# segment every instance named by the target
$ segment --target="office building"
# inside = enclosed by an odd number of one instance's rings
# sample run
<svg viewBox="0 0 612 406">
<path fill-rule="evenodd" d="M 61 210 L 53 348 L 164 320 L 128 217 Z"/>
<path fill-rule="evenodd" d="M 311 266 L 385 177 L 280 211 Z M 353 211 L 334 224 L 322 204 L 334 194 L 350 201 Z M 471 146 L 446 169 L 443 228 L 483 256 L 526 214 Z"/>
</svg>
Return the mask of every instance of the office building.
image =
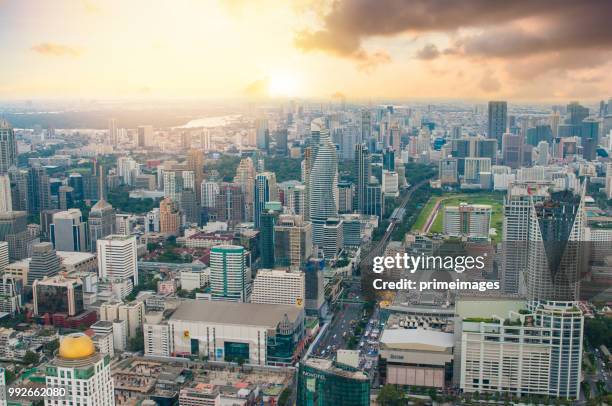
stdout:
<svg viewBox="0 0 612 406">
<path fill-rule="evenodd" d="M 308 188 L 309 198 L 309 218 L 312 224 L 313 236 L 313 243 L 319 246 L 323 246 L 324 242 L 324 226 L 327 219 L 338 215 L 338 163 L 336 149 L 332 143 L 328 130 L 321 128 L 317 122 L 313 122 L 313 138 L 320 140 L 315 144 L 314 151 L 314 155 L 312 159 L 312 166 L 309 172 Z"/>
<path fill-rule="evenodd" d="M 324 406 L 370 406 L 370 378 L 363 372 L 351 367 L 337 364 L 330 360 L 311 357 L 301 362 L 299 367 L 298 376 L 297 398 L 296 405 L 301 406 L 309 406 L 313 405 Z"/>
<path fill-rule="evenodd" d="M 137 127 L 137 135 L 136 133 L 137 138 L 136 143 L 138 147 L 143 148 L 152 145 L 153 141 L 153 126 L 149 125 L 141 125 Z"/>
<path fill-rule="evenodd" d="M 0 276 L 0 312 L 4 312 L 12 316 L 21 311 L 22 303 L 22 298 L 24 291 L 24 281 L 18 277 L 5 273 Z M 2 261 L 2 246 L 0 242 L 0 261 Z M 3 270 L 2 266 L 0 266 L 0 272 L 4 271 Z"/>
<path fill-rule="evenodd" d="M 6 241 L 8 244 L 9 257 L 10 261 L 17 261 L 28 257 L 31 251 L 32 240 L 27 230 L 27 213 L 22 211 L 14 211 L 10 212 L 0 212 L 0 241 Z"/>
<path fill-rule="evenodd" d="M 132 157 L 126 156 L 121 156 L 117 158 L 117 171 L 123 183 L 127 185 L 133 185 L 135 180 L 137 176 L 141 175 L 140 166 Z"/>
<path fill-rule="evenodd" d="M 28 168 L 27 191 L 28 202 L 27 204 L 28 214 L 38 215 L 41 211 L 51 209 L 50 179 L 44 167 L 38 166 Z"/>
<path fill-rule="evenodd" d="M 575 301 L 579 299 L 580 278 L 584 252 L 586 216 L 584 209 L 584 197 L 586 185 L 582 184 L 581 191 L 575 193 L 568 191 L 553 192 L 547 199 L 534 203 L 528 228 L 528 250 L 526 280 L 527 296 L 528 300 L 542 300 Z"/>
<path fill-rule="evenodd" d="M 256 229 L 260 227 L 260 217 L 265 207 L 266 203 L 273 201 L 278 201 L 278 188 L 276 182 L 276 175 L 271 172 L 264 172 L 257 175 L 255 179 L 254 198 L 254 221 Z"/>
<path fill-rule="evenodd" d="M 229 183 L 224 183 L 219 185 L 219 192 L 216 197 L 215 211 L 218 221 L 227 222 L 229 227 L 231 228 L 245 220 L 245 198 L 240 186 Z"/>
<path fill-rule="evenodd" d="M 5 173 L 4 175 L 0 174 L 0 212 L 8 212 L 13 210 L 11 184 L 9 176 Z"/>
<path fill-rule="evenodd" d="M 60 259 L 51 243 L 43 242 L 44 243 L 35 244 L 32 249 L 32 258 L 29 265 L 29 269 L 27 273 L 27 284 L 31 286 L 37 280 L 41 280 L 47 277 L 52 277 L 57 275 L 60 271 Z"/>
<path fill-rule="evenodd" d="M 98 270 L 100 278 L 104 280 L 117 281 L 131 279 L 135 287 L 139 282 L 138 274 L 137 253 L 137 242 L 135 236 L 115 235 L 110 235 L 97 240 Z"/>
<path fill-rule="evenodd" d="M 160 224 L 159 228 L 159 232 L 163 234 L 178 236 L 180 232 L 180 228 L 182 223 L 181 214 L 176 204 L 171 198 L 167 197 L 160 202 L 159 213 L 159 220 Z"/>
<path fill-rule="evenodd" d="M 100 320 L 108 321 L 114 323 L 113 329 L 119 320 L 121 322 L 117 328 L 120 330 L 125 330 L 124 332 L 127 337 L 133 337 L 137 335 L 139 329 L 141 329 L 144 321 L 145 309 L 145 304 L 140 301 L 125 303 L 117 301 L 104 302 L 100 307 Z M 122 324 L 124 328 L 121 327 Z"/>
<path fill-rule="evenodd" d="M 510 185 L 504 204 L 503 237 L 501 256 L 501 282 L 504 293 L 516 294 L 524 290 L 525 286 L 520 286 L 521 274 L 526 268 L 527 262 L 529 227 L 532 216 L 533 204 L 546 198 L 549 194 L 547 185 L 517 184 Z"/>
<path fill-rule="evenodd" d="M 371 176 L 371 158 L 368 149 L 365 144 L 358 144 L 355 148 L 355 159 L 354 161 L 356 177 L 355 194 L 354 206 L 358 213 L 362 214 L 366 214 L 366 189 Z"/>
<path fill-rule="evenodd" d="M 255 123 L 256 137 L 256 144 L 257 148 L 264 151 L 268 151 L 269 147 L 269 134 L 268 123 L 267 119 L 262 117 L 256 119 Z"/>
<path fill-rule="evenodd" d="M 323 226 L 323 230 L 324 238 L 322 246 L 319 246 L 326 261 L 334 260 L 338 257 L 344 246 L 343 237 L 343 219 L 335 217 L 328 218 Z"/>
<path fill-rule="evenodd" d="M 17 160 L 18 155 L 17 148 L 17 143 L 13 129 L 9 123 L 5 119 L 0 119 L 0 175 L 6 174 L 11 166 L 17 166 L 18 161 Z"/>
<path fill-rule="evenodd" d="M 292 272 L 284 270 L 259 269 L 253 283 L 253 289 L 250 302 L 255 303 L 266 304 L 287 305 L 304 306 L 305 290 L 305 282 L 304 273 L 298 271 Z"/>
<path fill-rule="evenodd" d="M 194 191 L 196 195 L 196 199 L 199 206 L 201 206 L 201 197 L 202 195 L 201 190 L 201 186 L 204 179 L 204 155 L 202 150 L 194 149 L 189 149 L 187 156 L 187 169 L 194 173 Z"/>
<path fill-rule="evenodd" d="M 444 218 L 443 223 L 444 233 L 452 237 L 488 238 L 491 224 L 492 207 L 488 205 L 460 203 L 460 206 L 444 206 Z"/>
<path fill-rule="evenodd" d="M 8 242 L 4 241 L 0 241 L 0 273 L 2 273 L 7 265 L 8 265 L 10 261 L 9 258 L 9 249 Z"/>
<path fill-rule="evenodd" d="M 487 134 L 489 138 L 493 138 L 497 140 L 500 145 L 503 134 L 507 132 L 508 125 L 507 102 L 503 101 L 489 101 L 488 106 L 488 129 Z"/>
<path fill-rule="evenodd" d="M 464 173 L 463 182 L 466 184 L 479 184 L 480 182 L 481 173 L 487 173 L 491 172 L 491 158 L 474 158 L 470 157 L 464 159 Z"/>
<path fill-rule="evenodd" d="M 449 185 L 454 185 L 458 183 L 458 165 L 457 158 L 449 157 L 440 160 L 439 165 L 439 176 L 440 182 L 442 186 Z"/>
<path fill-rule="evenodd" d="M 278 217 L 275 227 L 274 225 L 275 262 L 277 266 L 295 268 L 299 269 L 312 254 L 312 228 L 311 223 L 303 220 L 301 216 L 297 215 L 288 215 L 282 214 Z"/>
<path fill-rule="evenodd" d="M 88 248 L 88 240 L 89 234 L 87 230 L 87 223 L 83 221 L 82 214 L 79 209 L 71 209 L 64 211 L 53 214 L 53 223 L 50 228 L 51 234 L 51 241 L 57 251 L 78 251 L 85 252 Z"/>
<path fill-rule="evenodd" d="M 285 127 L 276 131 L 274 136 L 276 143 L 276 148 L 275 150 L 277 155 L 282 156 L 286 156 L 288 152 L 288 131 Z"/>
<path fill-rule="evenodd" d="M 45 406 L 71 406 L 76 405 L 99 406 L 115 406 L 114 385 L 111 375 L 110 356 L 97 353 L 93 341 L 87 336 L 82 333 L 74 333 L 61 338 L 57 357 L 47 366 L 45 376 L 46 387 L 52 390 L 56 388 L 65 390 L 67 395 L 59 397 L 45 397 Z"/>
<path fill-rule="evenodd" d="M 519 134 L 505 133 L 502 137 L 502 153 L 503 161 L 504 165 L 514 169 L 520 168 L 522 165 L 523 152 L 524 140 L 523 136 Z"/>
<path fill-rule="evenodd" d="M 34 280 L 32 284 L 34 311 L 34 315 L 39 316 L 47 314 L 52 315 L 56 313 L 64 313 L 71 317 L 79 314 L 84 310 L 83 293 L 83 283 L 78 279 L 70 279 L 58 276 L 41 279 Z"/>
<path fill-rule="evenodd" d="M 273 268 L 275 264 L 275 224 L 278 213 L 272 210 L 265 209 L 259 214 L 260 222 L 260 237 L 259 235 L 261 266 L 263 268 Z"/>
<path fill-rule="evenodd" d="M 67 186 L 60 186 L 58 191 L 59 197 L 59 204 L 58 206 L 60 210 L 64 211 L 75 207 L 76 198 L 75 197 L 75 191 L 73 187 Z"/>
<path fill-rule="evenodd" d="M 246 302 L 250 295 L 250 275 L 246 266 L 245 251 L 244 247 L 232 245 L 220 245 L 212 248 L 210 252 L 210 280 L 211 292 L 213 300 L 220 300 Z"/>
<path fill-rule="evenodd" d="M 385 197 L 399 197 L 399 181 L 398 172 L 393 171 L 382 170 L 382 192 Z"/>
<path fill-rule="evenodd" d="M 379 219 L 382 219 L 383 212 L 384 206 L 384 195 L 381 186 L 375 178 L 372 178 L 371 182 L 366 186 L 365 193 L 365 199 L 364 214 L 378 216 Z"/>
<path fill-rule="evenodd" d="M 97 246 L 97 240 L 105 237 L 114 233 L 116 222 L 116 217 L 114 208 L 105 200 L 101 199 L 91 208 L 88 220 L 89 226 L 91 251 L 94 251 Z"/>
<path fill-rule="evenodd" d="M 15 167 L 11 167 L 8 173 L 10 181 L 10 187 L 13 211 L 28 211 L 29 198 L 28 193 L 29 193 L 28 184 L 29 177 L 27 170 L 20 170 Z"/>
<path fill-rule="evenodd" d="M 210 209 L 214 209 L 216 205 L 216 198 L 219 193 L 219 185 L 217 182 L 206 181 L 202 182 L 201 191 L 202 195 L 201 200 L 202 207 Z"/>
<path fill-rule="evenodd" d="M 171 342 L 169 346 L 173 351 L 174 356 L 186 357 L 195 356 L 199 358 L 206 357 L 212 361 L 243 361 L 250 364 L 259 365 L 288 366 L 296 360 L 301 349 L 300 344 L 304 336 L 304 317 L 303 308 L 296 306 L 222 302 L 189 301 L 181 303 L 168 321 Z M 145 343 L 149 339 L 145 333 Z"/>
<path fill-rule="evenodd" d="M 465 392 L 509 393 L 515 396 L 531 396 L 536 395 L 566 398 L 578 398 L 580 389 L 584 319 L 581 311 L 576 307 L 574 302 L 545 302 L 530 302 L 526 308 L 519 311 L 510 311 L 507 318 L 495 316 L 489 319 L 475 318 L 464 318 L 461 323 L 461 328 L 455 330 L 455 334 L 460 334 L 461 339 L 460 380 L 460 388 Z"/>
</svg>

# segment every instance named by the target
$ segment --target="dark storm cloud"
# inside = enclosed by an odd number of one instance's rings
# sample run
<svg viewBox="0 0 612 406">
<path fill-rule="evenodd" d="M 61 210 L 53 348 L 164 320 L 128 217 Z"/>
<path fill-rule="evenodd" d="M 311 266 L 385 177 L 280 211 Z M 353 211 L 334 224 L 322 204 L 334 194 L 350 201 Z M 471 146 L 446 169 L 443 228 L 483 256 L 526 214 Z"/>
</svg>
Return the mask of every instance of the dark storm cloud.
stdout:
<svg viewBox="0 0 612 406">
<path fill-rule="evenodd" d="M 430 44 L 417 52 L 417 59 L 434 59 L 442 54 L 475 57 L 483 56 L 508 59 L 550 52 L 560 52 L 586 49 L 599 50 L 612 50 L 612 25 L 609 20 L 612 15 L 612 0 L 519 0 L 507 1 L 485 0 L 464 0 L 459 2 L 446 0 L 335 0 L 330 12 L 323 19 L 323 28 L 317 31 L 301 31 L 295 37 L 296 46 L 304 50 L 320 50 L 362 61 L 368 59 L 369 55 L 362 46 L 364 41 L 370 38 L 384 36 L 390 37 L 403 33 L 418 35 L 423 33 L 442 32 L 454 34 L 456 39 L 453 46 L 441 52 Z M 481 33 L 457 38 L 459 28 L 477 28 Z M 529 30 L 516 21 L 529 19 Z"/>
</svg>

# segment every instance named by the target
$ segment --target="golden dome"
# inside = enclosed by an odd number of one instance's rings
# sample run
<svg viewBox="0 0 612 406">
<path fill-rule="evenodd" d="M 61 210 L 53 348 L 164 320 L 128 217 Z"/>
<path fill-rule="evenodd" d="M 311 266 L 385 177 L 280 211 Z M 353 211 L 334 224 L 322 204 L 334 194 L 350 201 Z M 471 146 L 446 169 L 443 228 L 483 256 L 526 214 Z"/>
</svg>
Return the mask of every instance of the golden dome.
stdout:
<svg viewBox="0 0 612 406">
<path fill-rule="evenodd" d="M 95 353 L 95 347 L 93 341 L 87 335 L 80 333 L 76 333 L 65 336 L 61 341 L 59 348 L 59 357 L 66 359 L 81 359 L 89 357 Z"/>
</svg>

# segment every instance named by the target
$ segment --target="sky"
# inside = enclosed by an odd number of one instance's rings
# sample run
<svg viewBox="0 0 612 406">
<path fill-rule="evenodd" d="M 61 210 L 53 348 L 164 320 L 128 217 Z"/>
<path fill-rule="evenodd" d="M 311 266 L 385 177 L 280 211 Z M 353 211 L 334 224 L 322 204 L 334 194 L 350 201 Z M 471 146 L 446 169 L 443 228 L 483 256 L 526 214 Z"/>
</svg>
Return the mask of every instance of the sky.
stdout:
<svg viewBox="0 0 612 406">
<path fill-rule="evenodd" d="M 449 99 L 539 101 L 595 100 L 612 98 L 612 1 L 602 0 L 522 0 L 502 1 L 478 0 L 113 0 L 0 0 L 0 47 L 2 54 L 0 81 L 0 99 L 65 98 L 206 98 L 273 98 L 278 97 L 362 100 L 389 99 Z"/>
</svg>

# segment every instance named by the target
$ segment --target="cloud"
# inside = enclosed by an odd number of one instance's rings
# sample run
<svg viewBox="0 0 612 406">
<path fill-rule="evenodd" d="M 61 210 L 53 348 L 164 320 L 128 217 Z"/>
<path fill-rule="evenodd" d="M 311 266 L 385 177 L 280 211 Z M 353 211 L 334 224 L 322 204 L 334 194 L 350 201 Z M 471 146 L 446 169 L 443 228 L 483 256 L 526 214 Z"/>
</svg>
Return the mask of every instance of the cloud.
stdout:
<svg viewBox="0 0 612 406">
<path fill-rule="evenodd" d="M 256 80 L 250 83 L 245 87 L 244 92 L 247 96 L 256 97 L 263 97 L 268 96 L 268 92 L 270 81 L 270 77 L 264 77 L 266 78 Z"/>
<path fill-rule="evenodd" d="M 481 89 L 485 92 L 490 93 L 499 91 L 501 88 L 501 84 L 499 80 L 495 77 L 491 69 L 487 69 L 484 73 L 480 81 L 479 85 Z"/>
<path fill-rule="evenodd" d="M 440 56 L 440 52 L 435 44 L 426 44 L 424 47 L 417 51 L 416 55 L 417 59 L 426 60 L 432 60 L 437 58 Z"/>
<path fill-rule="evenodd" d="M 62 56 L 74 57 L 78 57 L 81 55 L 81 51 L 75 48 L 68 46 L 60 44 L 47 42 L 42 43 L 38 44 L 31 47 L 31 50 L 42 55 L 55 56 L 64 57 Z"/>
<path fill-rule="evenodd" d="M 451 56 L 471 59 L 490 58 L 509 61 L 527 57 L 554 54 L 561 55 L 555 58 L 567 65 L 567 69 L 580 69 L 584 66 L 593 66 L 593 59 L 604 59 L 590 56 L 584 61 L 571 62 L 568 58 L 562 57 L 564 53 L 580 52 L 595 55 L 612 51 L 612 24 L 608 21 L 612 11 L 612 1 L 604 0 L 579 1 L 573 0 L 516 0 L 503 2 L 487 0 L 463 0 L 459 6 L 451 6 L 448 2 L 440 0 L 336 0 L 322 19 L 320 28 L 312 31 L 301 31 L 296 34 L 295 41 L 298 48 L 307 51 L 318 50 L 342 57 L 355 59 L 358 63 L 369 56 L 364 47 L 367 41 L 380 41 L 381 37 L 394 37 L 400 35 L 410 35 L 414 38 L 425 34 L 444 33 L 455 43 L 442 51 L 434 44 L 427 44 L 416 52 L 416 59 L 431 60 L 443 56 Z M 540 66 L 546 71 L 547 67 L 543 62 Z"/>
</svg>

